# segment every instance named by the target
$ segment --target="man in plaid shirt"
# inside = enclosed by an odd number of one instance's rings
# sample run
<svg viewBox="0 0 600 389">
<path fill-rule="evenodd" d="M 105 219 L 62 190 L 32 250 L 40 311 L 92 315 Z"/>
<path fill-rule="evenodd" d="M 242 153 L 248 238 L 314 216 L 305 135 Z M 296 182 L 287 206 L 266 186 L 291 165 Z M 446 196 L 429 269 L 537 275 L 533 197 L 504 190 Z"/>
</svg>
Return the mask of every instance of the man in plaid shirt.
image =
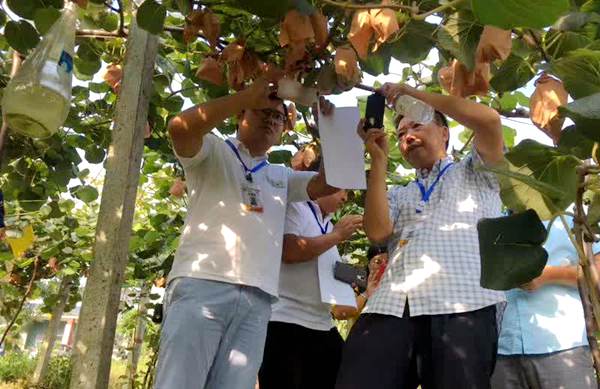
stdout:
<svg viewBox="0 0 600 389">
<path fill-rule="evenodd" d="M 365 205 L 364 227 L 370 241 L 387 243 L 390 256 L 388 267 L 377 292 L 369 299 L 364 313 L 353 328 L 345 349 L 336 388 L 418 388 L 489 388 L 497 347 L 496 304 L 504 299 L 502 293 L 482 288 L 479 284 L 480 260 L 476 225 L 480 218 L 500 216 L 501 206 L 498 184 L 493 174 L 479 169 L 477 165 L 493 165 L 503 160 L 502 126 L 498 114 L 491 108 L 462 98 L 419 91 L 406 85 L 387 83 L 380 90 L 392 104 L 400 95 L 409 95 L 433 107 L 436 112 L 431 123 L 418 123 L 409 117 L 399 118 L 397 133 L 400 151 L 416 170 L 416 180 L 405 187 L 393 187 L 387 190 L 385 185 L 388 151 L 388 141 L 382 129 L 359 129 L 372 160 Z M 459 162 L 454 162 L 446 153 L 449 135 L 445 114 L 474 132 L 472 152 Z"/>
</svg>

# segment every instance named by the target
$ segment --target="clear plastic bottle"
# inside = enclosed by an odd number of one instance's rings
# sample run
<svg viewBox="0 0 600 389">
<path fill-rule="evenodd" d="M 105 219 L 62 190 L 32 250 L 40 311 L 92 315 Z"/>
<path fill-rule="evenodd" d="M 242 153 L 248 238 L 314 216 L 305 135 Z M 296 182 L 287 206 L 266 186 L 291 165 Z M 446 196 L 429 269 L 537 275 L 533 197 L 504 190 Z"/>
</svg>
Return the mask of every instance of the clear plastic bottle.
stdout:
<svg viewBox="0 0 600 389">
<path fill-rule="evenodd" d="M 44 138 L 53 135 L 66 120 L 70 107 L 73 61 L 77 12 L 77 5 L 72 2 L 66 2 L 62 16 L 58 19 L 40 43 L 28 57 L 5 89 L 2 101 L 2 108 L 10 129 L 34 138 Z"/>
<path fill-rule="evenodd" d="M 395 103 L 395 109 L 396 113 L 406 118 L 418 123 L 425 124 L 430 123 L 434 118 L 435 112 L 433 108 L 427 104 L 409 95 L 403 95 L 398 97 Z"/>
</svg>

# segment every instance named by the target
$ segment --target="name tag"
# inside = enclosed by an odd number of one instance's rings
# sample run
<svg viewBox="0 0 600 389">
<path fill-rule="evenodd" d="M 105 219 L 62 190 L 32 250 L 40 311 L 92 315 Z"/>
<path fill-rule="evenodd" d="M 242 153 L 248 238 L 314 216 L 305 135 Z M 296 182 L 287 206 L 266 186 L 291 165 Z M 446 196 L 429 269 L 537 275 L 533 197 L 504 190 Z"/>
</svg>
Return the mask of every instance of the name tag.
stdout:
<svg viewBox="0 0 600 389">
<path fill-rule="evenodd" d="M 262 213 L 264 211 L 264 207 L 260 189 L 255 185 L 251 183 L 247 182 L 243 182 L 241 186 L 241 193 L 243 202 L 242 206 L 245 211 L 252 212 Z"/>
</svg>

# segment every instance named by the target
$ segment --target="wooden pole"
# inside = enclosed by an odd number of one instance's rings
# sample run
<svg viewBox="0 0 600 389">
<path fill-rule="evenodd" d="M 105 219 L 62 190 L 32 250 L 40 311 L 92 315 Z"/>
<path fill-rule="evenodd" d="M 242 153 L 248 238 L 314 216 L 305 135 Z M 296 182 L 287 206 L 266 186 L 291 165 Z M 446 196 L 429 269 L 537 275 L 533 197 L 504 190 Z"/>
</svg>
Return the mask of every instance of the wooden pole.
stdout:
<svg viewBox="0 0 600 389">
<path fill-rule="evenodd" d="M 52 311 L 49 323 L 44 340 L 38 351 L 37 357 L 37 361 L 32 380 L 33 386 L 40 386 L 44 381 L 48 372 L 49 364 L 57 335 L 57 331 L 68 300 L 71 286 L 72 278 L 68 276 L 64 276 L 61 280 L 58 293 L 58 300 Z"/>
<path fill-rule="evenodd" d="M 115 123 L 106 163 L 106 172 L 96 230 L 94 256 L 87 282 L 73 352 L 73 368 L 70 385 L 70 389 L 105 389 L 108 385 L 116 324 L 119 308 L 121 288 L 127 263 L 130 237 L 143 148 L 144 133 L 152 87 L 152 77 L 158 45 L 158 37 L 140 29 L 132 17 L 123 72 L 122 89 L 116 106 Z"/>
</svg>

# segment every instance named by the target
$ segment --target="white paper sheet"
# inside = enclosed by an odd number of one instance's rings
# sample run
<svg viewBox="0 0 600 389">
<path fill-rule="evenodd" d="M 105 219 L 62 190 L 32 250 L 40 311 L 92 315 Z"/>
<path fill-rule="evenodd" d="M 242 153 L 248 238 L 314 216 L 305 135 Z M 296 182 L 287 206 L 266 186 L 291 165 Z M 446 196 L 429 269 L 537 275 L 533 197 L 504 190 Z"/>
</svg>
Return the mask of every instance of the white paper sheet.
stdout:
<svg viewBox="0 0 600 389">
<path fill-rule="evenodd" d="M 322 303 L 356 307 L 356 298 L 351 286 L 334 278 L 334 267 L 336 262 L 341 260 L 337 248 L 335 246 L 319 256 L 318 263 L 318 274 Z"/>
<path fill-rule="evenodd" d="M 364 143 L 357 133 L 356 129 L 360 116 L 358 107 L 340 107 L 334 109 L 333 115 L 319 115 L 319 130 L 323 151 L 327 184 L 344 189 L 366 189 L 365 165 L 364 156 Z"/>
</svg>

